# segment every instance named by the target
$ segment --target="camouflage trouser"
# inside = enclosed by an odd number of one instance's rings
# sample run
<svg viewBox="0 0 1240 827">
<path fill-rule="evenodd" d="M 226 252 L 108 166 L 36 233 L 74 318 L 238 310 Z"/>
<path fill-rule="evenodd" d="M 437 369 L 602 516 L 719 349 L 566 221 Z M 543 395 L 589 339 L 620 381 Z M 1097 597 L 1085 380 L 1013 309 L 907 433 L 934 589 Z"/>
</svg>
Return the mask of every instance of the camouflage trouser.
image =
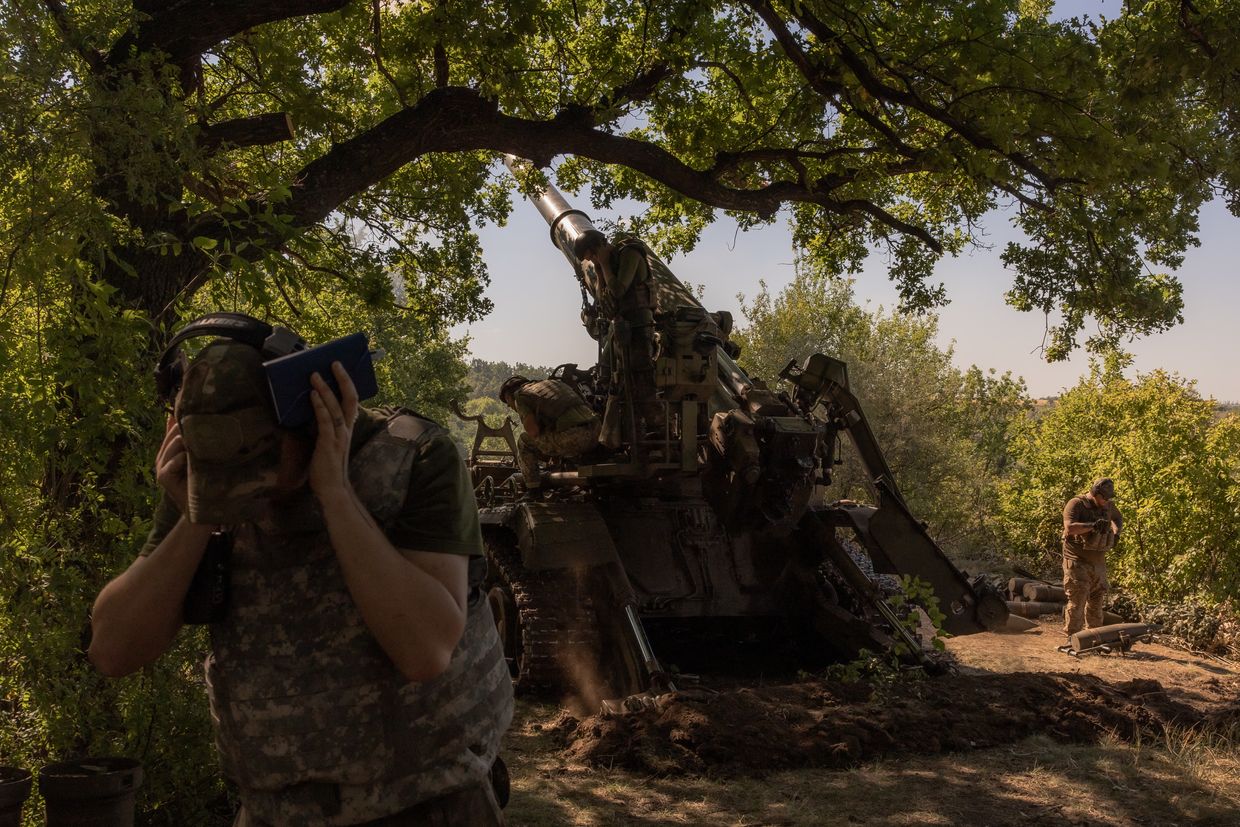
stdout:
<svg viewBox="0 0 1240 827">
<path fill-rule="evenodd" d="M 503 827 L 505 823 L 503 815 L 490 784 L 485 781 L 480 784 L 444 795 L 389 816 L 360 824 L 355 827 Z M 233 822 L 233 827 L 275 827 L 248 814 L 243 806 Z"/>
<path fill-rule="evenodd" d="M 577 457 L 595 448 L 598 444 L 600 424 L 596 418 L 591 422 L 557 432 L 548 432 L 541 434 L 536 438 L 532 438 L 526 433 L 522 433 L 518 440 L 518 450 L 517 461 L 527 488 L 537 487 L 541 482 L 541 475 L 538 464 L 540 459 Z"/>
<path fill-rule="evenodd" d="M 1107 580 L 1105 563 L 1092 563 L 1064 558 L 1064 585 L 1067 601 L 1065 609 L 1065 633 L 1071 635 L 1085 628 L 1095 628 L 1105 625 L 1103 601 L 1109 588 Z"/>
</svg>

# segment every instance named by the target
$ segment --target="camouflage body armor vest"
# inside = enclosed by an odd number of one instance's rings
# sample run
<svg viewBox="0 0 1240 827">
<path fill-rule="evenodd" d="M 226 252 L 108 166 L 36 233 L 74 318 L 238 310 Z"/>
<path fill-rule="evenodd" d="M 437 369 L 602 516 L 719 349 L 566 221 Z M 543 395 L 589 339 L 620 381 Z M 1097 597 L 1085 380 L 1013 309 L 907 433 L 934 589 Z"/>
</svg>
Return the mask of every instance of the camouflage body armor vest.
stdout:
<svg viewBox="0 0 1240 827">
<path fill-rule="evenodd" d="M 649 309 L 655 314 L 668 314 L 675 313 L 677 308 L 687 306 L 698 306 L 698 301 L 684 284 L 680 282 L 667 266 L 646 243 L 634 237 L 626 237 L 616 242 L 612 261 L 613 273 L 618 265 L 620 252 L 633 247 L 641 252 L 646 261 L 648 273 L 648 280 L 644 282 L 632 305 L 626 304 L 622 298 L 620 311 L 625 312 L 631 309 Z"/>
<path fill-rule="evenodd" d="M 642 318 L 654 311 L 654 292 L 648 274 L 647 278 L 635 279 L 624 294 L 613 297 L 616 304 L 615 313 L 638 324 L 635 319 Z M 644 243 L 636 239 L 625 239 L 616 244 L 613 250 L 609 264 L 612 274 L 619 274 L 621 254 L 628 249 L 638 249 L 647 261 L 647 272 L 650 273 L 649 264 L 653 254 Z"/>
<path fill-rule="evenodd" d="M 545 379 L 522 386 L 519 395 L 533 397 L 532 413 L 542 431 L 561 432 L 570 428 L 589 424 L 598 418 L 586 402 L 566 384 L 556 379 Z"/>
<path fill-rule="evenodd" d="M 512 714 L 512 684 L 486 600 L 470 606 L 465 630 L 445 673 L 426 683 L 408 683 L 368 631 L 349 593 L 312 493 L 307 490 L 275 516 L 242 526 L 236 534 L 232 561 L 232 602 L 227 619 L 211 627 L 212 653 L 206 664 L 209 699 L 224 773 L 238 783 L 246 810 L 269 824 L 353 824 L 389 815 L 451 791 L 486 781 Z M 381 527 L 389 523 L 404 504 L 419 437 L 439 426 L 403 413 L 395 416 L 350 459 L 350 477 L 356 492 Z"/>
</svg>

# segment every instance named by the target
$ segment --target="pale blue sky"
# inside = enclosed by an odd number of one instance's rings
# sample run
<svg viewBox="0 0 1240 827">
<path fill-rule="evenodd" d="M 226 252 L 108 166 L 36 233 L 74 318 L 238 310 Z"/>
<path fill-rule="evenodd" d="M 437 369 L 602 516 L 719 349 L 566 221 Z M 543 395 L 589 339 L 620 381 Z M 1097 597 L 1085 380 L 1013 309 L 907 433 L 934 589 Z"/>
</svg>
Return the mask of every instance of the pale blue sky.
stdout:
<svg viewBox="0 0 1240 827">
<path fill-rule="evenodd" d="M 483 227 L 479 234 L 493 282 L 487 292 L 496 308 L 484 321 L 455 331 L 470 334 L 472 355 L 487 360 L 552 365 L 573 361 L 586 365 L 595 361 L 594 344 L 579 324 L 580 297 L 571 269 L 550 242 L 546 225 L 531 204 L 517 203 L 507 227 Z M 1240 371 L 1231 363 L 1240 349 L 1240 280 L 1234 277 L 1240 258 L 1240 221 L 1215 202 L 1201 214 L 1201 248 L 1190 250 L 1178 275 L 1184 286 L 1184 323 L 1169 332 L 1128 344 L 1138 373 L 1163 368 L 1197 381 L 1201 394 L 1225 401 L 1240 401 Z M 1040 314 L 1015 312 L 1002 301 L 1012 279 L 999 260 L 999 251 L 1013 232 L 1003 215 L 995 213 L 987 227 L 993 247 L 939 263 L 935 276 L 945 284 L 951 303 L 940 311 L 941 345 L 955 344 L 955 361 L 961 368 L 974 364 L 1023 376 L 1034 396 L 1057 395 L 1088 370 L 1088 357 L 1080 351 L 1067 362 L 1048 364 L 1039 355 L 1046 321 Z M 792 276 L 790 233 L 785 223 L 741 234 L 726 217 L 708 229 L 694 252 L 668 262 L 685 282 L 706 285 L 704 304 L 711 310 L 731 310 L 743 323 L 736 295 L 754 296 L 762 279 L 776 293 Z M 858 302 L 893 307 L 897 301 L 882 257 L 874 255 L 854 285 Z M 1068 14 L 1114 14 L 1118 0 L 1079 0 L 1057 6 Z M 568 198 L 594 218 L 618 218 L 622 213 L 594 214 L 585 198 Z"/>
</svg>

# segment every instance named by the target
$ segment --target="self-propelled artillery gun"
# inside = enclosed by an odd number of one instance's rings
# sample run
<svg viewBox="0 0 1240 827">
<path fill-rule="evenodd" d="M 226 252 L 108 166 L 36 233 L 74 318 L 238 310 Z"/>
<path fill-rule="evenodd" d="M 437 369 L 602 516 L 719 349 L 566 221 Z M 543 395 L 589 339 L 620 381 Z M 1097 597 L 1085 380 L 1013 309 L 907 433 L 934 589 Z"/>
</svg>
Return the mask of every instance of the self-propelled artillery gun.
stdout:
<svg viewBox="0 0 1240 827">
<path fill-rule="evenodd" d="M 884 650 L 903 640 L 911 653 L 918 645 L 876 587 L 874 573 L 915 576 L 934 588 L 946 631 L 958 635 L 1002 627 L 1008 615 L 1003 600 L 955 568 L 909 509 L 849 383 L 846 364 L 823 353 L 787 363 L 775 388 L 748 374 L 736 362 L 729 314 L 707 312 L 693 294 L 649 248 L 640 245 L 648 267 L 655 325 L 655 401 L 664 410 L 658 429 L 642 428 L 619 370 L 609 364 L 558 367 L 553 375 L 571 385 L 599 412 L 620 410 L 619 439 L 583 457 L 550 463 L 538 496 L 527 495 L 514 460 L 516 445 L 510 421 L 494 428 L 481 419 L 470 459 L 490 566 L 489 599 L 518 689 L 564 690 L 594 701 L 665 689 L 674 684 L 648 629 L 746 629 L 781 647 L 795 639 L 804 650 L 846 659 L 862 649 Z M 581 286 L 584 324 L 606 355 L 607 319 L 601 271 L 574 255 L 574 241 L 597 228 L 548 184 L 534 201 Z M 850 439 L 873 485 L 874 505 L 821 502 L 844 437 Z"/>
</svg>

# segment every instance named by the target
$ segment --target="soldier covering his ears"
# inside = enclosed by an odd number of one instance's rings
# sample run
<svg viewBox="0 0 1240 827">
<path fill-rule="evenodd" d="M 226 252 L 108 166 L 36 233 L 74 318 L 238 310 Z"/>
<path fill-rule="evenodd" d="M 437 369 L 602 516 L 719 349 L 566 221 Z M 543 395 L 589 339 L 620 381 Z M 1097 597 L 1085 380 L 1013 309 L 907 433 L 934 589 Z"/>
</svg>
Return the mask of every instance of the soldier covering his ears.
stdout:
<svg viewBox="0 0 1240 827">
<path fill-rule="evenodd" d="M 231 536 L 231 603 L 210 625 L 211 653 L 205 664 L 216 741 L 225 773 L 238 787 L 242 808 L 235 825 L 500 825 L 504 821 L 490 783 L 491 769 L 512 714 L 512 686 L 489 609 L 478 588 L 481 538 L 469 476 L 444 429 L 407 411 L 362 409 L 353 383 L 338 361 L 331 368 L 342 394 L 339 401 L 319 374 L 311 380 L 317 434 L 312 438 L 277 426 L 258 348 L 222 338 L 210 343 L 188 364 L 155 466 L 163 492 L 151 534 L 136 561 L 101 591 L 93 607 L 90 658 L 105 675 L 129 675 L 165 652 L 183 623 L 183 600 L 213 534 Z"/>
<path fill-rule="evenodd" d="M 655 349 L 654 291 L 644 243 L 630 238 L 613 245 L 600 231 L 592 230 L 584 234 L 574 242 L 574 253 L 581 262 L 595 268 L 600 289 L 601 309 L 610 321 L 602 357 L 619 393 L 611 393 L 604 418 L 603 443 L 612 448 L 618 447 L 621 440 L 618 425 L 621 400 L 627 399 L 633 407 L 633 415 L 643 421 L 645 428 L 660 429 L 665 425 L 663 408 L 656 398 L 654 353 Z"/>
</svg>

